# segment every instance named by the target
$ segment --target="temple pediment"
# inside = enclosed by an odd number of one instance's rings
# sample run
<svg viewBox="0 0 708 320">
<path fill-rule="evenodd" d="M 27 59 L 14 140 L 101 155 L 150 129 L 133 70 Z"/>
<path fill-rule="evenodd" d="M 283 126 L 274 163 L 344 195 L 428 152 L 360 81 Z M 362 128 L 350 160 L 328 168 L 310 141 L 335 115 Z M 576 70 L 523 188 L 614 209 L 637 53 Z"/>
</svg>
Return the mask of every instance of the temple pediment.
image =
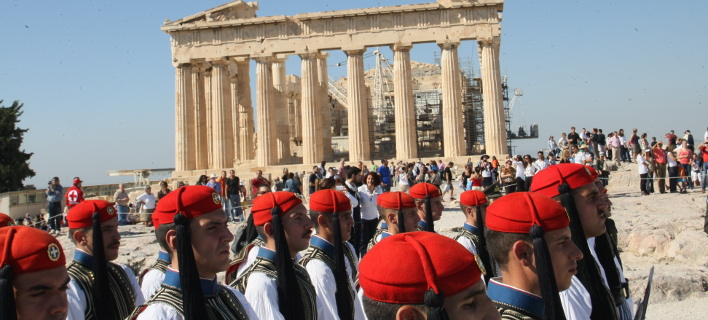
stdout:
<svg viewBox="0 0 708 320">
<path fill-rule="evenodd" d="M 166 21 L 165 26 L 175 25 L 194 24 L 214 22 L 232 21 L 234 20 L 254 18 L 256 17 L 256 12 L 258 9 L 258 2 L 245 2 L 241 0 L 236 0 L 188 17 L 174 21 Z"/>
</svg>

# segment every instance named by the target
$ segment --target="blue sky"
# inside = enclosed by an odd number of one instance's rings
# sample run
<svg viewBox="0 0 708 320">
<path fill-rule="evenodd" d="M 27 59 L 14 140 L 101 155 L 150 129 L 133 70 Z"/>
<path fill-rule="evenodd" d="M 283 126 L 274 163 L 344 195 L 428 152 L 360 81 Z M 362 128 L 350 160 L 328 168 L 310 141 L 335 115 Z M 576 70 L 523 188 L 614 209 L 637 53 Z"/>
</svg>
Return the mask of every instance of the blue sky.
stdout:
<svg viewBox="0 0 708 320">
<path fill-rule="evenodd" d="M 174 167 L 174 70 L 170 63 L 169 36 L 159 29 L 165 19 L 175 20 L 221 5 L 223 1 L 69 1 L 4 0 L 0 4 L 0 97 L 6 106 L 19 99 L 25 105 L 20 127 L 29 129 L 22 148 L 34 153 L 30 165 L 38 174 L 25 182 L 42 187 L 50 177 L 57 175 L 67 184 L 72 176 L 80 175 L 87 184 L 113 183 L 132 179 L 107 177 L 107 170 Z M 708 2 L 695 0 L 673 4 L 665 1 L 511 1 L 506 1 L 502 24 L 501 70 L 509 79 L 510 88 L 521 88 L 525 94 L 518 100 L 513 120 L 515 125 L 536 123 L 540 125 L 541 139 L 516 143 L 518 152 L 531 152 L 544 146 L 548 135 L 557 135 L 571 127 L 598 127 L 610 130 L 636 127 L 652 136 L 661 136 L 670 129 L 682 132 L 690 128 L 699 140 L 708 124 L 707 91 L 708 26 L 705 17 L 708 12 Z M 411 0 L 407 1 L 277 1 L 259 1 L 259 16 L 301 13 L 428 2 Z M 417 45 L 412 52 L 413 60 L 433 62 L 435 45 Z M 345 60 L 344 54 L 333 52 L 329 62 L 330 77 L 344 76 L 347 68 L 334 65 Z M 459 55 L 477 61 L 475 41 L 461 45 Z M 299 58 L 291 57 L 287 65 L 287 74 L 299 74 Z M 367 68 L 375 62 L 365 61 Z"/>
</svg>

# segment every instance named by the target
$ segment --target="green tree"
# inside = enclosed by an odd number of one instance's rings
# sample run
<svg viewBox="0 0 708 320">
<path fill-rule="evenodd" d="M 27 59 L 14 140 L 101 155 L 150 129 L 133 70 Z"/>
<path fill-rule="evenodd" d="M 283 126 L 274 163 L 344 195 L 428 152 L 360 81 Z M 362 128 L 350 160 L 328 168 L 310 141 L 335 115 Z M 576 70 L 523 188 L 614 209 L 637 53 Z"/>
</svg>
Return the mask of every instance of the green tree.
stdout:
<svg viewBox="0 0 708 320">
<path fill-rule="evenodd" d="M 16 125 L 19 121 L 19 117 L 24 113 L 21 110 L 23 106 L 19 101 L 14 101 L 11 107 L 7 107 L 3 106 L 3 100 L 0 100 L 0 192 L 16 191 L 23 188 L 23 180 L 36 174 L 29 166 L 28 162 L 33 153 L 28 153 L 20 149 L 22 144 L 24 134 L 29 129 L 20 129 Z"/>
</svg>

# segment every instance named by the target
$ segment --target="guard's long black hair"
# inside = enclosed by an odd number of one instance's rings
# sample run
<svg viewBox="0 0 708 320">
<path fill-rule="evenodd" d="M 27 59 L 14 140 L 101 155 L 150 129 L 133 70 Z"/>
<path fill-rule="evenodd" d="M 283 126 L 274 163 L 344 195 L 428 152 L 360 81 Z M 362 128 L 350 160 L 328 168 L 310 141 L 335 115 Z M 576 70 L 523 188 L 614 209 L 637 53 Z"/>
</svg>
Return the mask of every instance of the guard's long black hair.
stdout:
<svg viewBox="0 0 708 320">
<path fill-rule="evenodd" d="M 245 228 L 236 241 L 235 252 L 237 254 L 244 248 L 246 247 L 254 240 L 258 237 L 258 235 L 253 219 L 253 214 L 249 214 Z"/>
<path fill-rule="evenodd" d="M 426 217 L 426 231 L 433 232 L 435 232 L 434 227 L 434 222 L 433 218 L 432 207 L 430 197 L 427 193 L 424 199 L 424 200 L 424 201 Z"/>
<path fill-rule="evenodd" d="M 590 251 L 580 218 L 571 194 L 571 189 L 567 183 L 562 183 L 558 188 L 560 195 L 561 203 L 566 210 L 570 219 L 570 228 L 573 242 L 576 244 L 583 254 L 583 259 L 578 261 L 576 275 L 591 296 L 592 309 L 591 320 L 616 320 L 618 317 L 614 301 L 609 291 L 604 285 L 600 271 Z"/>
<path fill-rule="evenodd" d="M 276 264 L 277 277 L 276 281 L 278 294 L 279 310 L 286 320 L 306 320 L 300 292 L 300 287 L 294 269 L 293 262 L 285 235 L 281 217 L 282 209 L 277 205 L 271 210 L 272 218 L 272 224 L 276 246 L 276 257 L 275 266 Z"/>
<path fill-rule="evenodd" d="M 544 237 L 544 231 L 539 225 L 534 224 L 530 230 L 530 234 L 533 240 L 534 253 L 538 279 L 540 288 L 544 303 L 544 315 L 545 319 L 556 320 L 564 320 L 566 319 L 560 298 L 551 258 L 547 244 Z"/>
<path fill-rule="evenodd" d="M 203 294 L 201 286 L 200 279 L 192 247 L 191 235 L 189 231 L 189 219 L 181 212 L 175 215 L 174 219 L 177 237 L 177 251 L 180 280 L 182 291 L 182 301 L 184 309 L 184 316 L 185 320 L 200 319 L 207 315 L 206 300 Z"/>
<path fill-rule="evenodd" d="M 348 274 L 344 258 L 344 244 L 342 240 L 342 235 L 338 211 L 333 213 L 334 243 L 334 268 L 333 272 L 336 284 L 336 291 L 335 295 L 338 315 L 341 320 L 353 320 L 354 311 L 353 298 L 349 283 Z"/>
<path fill-rule="evenodd" d="M 601 267 L 604 269 L 607 281 L 616 306 L 622 305 L 624 298 L 622 291 L 622 286 L 619 272 L 614 262 L 615 255 L 613 250 L 613 246 L 608 234 L 604 233 L 603 235 L 596 237 L 595 248 Z"/>
<path fill-rule="evenodd" d="M 397 212 L 397 226 L 399 230 L 399 234 L 407 231 L 405 228 L 404 215 L 402 205 L 402 196 L 398 193 L 399 200 L 398 202 L 399 208 Z"/>
<path fill-rule="evenodd" d="M 93 224 L 93 261 L 92 270 L 94 275 L 93 298 L 95 308 L 94 311 L 97 319 L 119 319 L 118 314 L 115 310 L 115 298 L 110 288 L 107 262 L 105 258 L 104 244 L 101 227 L 100 214 L 96 205 L 94 204 L 95 211 L 92 216 Z"/>
<path fill-rule="evenodd" d="M 479 238 L 479 246 L 477 249 L 478 255 L 481 259 L 486 272 L 484 276 L 485 283 L 489 283 L 490 279 L 495 276 L 496 269 L 492 262 L 493 260 L 487 249 L 486 238 L 484 235 L 485 222 L 485 218 L 482 214 L 480 206 L 475 207 L 477 221 L 479 226 L 480 231 Z"/>
</svg>

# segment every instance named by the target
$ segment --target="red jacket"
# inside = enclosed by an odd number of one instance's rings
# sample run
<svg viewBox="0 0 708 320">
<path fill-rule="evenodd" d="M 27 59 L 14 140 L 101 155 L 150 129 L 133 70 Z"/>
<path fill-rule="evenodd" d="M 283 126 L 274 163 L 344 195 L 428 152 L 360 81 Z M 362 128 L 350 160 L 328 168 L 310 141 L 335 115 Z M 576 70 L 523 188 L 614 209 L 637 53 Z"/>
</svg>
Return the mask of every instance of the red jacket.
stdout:
<svg viewBox="0 0 708 320">
<path fill-rule="evenodd" d="M 708 162 L 708 149 L 705 144 L 702 144 L 699 148 L 700 152 L 701 150 L 702 157 L 704 162 Z"/>
<path fill-rule="evenodd" d="M 70 208 L 84 201 L 83 192 L 81 189 L 75 186 L 72 186 L 66 194 L 65 196 L 66 202 L 67 207 Z"/>
</svg>

